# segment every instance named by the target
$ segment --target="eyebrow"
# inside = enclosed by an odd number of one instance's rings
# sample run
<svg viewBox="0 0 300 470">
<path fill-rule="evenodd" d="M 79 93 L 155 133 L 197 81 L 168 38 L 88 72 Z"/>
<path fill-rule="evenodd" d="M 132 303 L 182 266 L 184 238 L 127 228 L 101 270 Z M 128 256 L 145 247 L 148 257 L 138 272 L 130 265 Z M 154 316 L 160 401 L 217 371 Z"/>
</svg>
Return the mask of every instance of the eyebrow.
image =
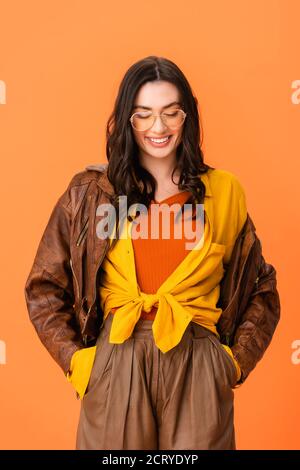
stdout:
<svg viewBox="0 0 300 470">
<path fill-rule="evenodd" d="M 171 106 L 176 105 L 181 105 L 181 103 L 177 101 L 173 101 L 175 102 L 169 103 L 169 104 L 162 107 L 162 109 L 165 109 Z M 133 109 L 140 108 L 148 110 L 152 110 L 152 108 L 144 106 L 138 105 L 137 105 L 133 107 Z"/>
</svg>

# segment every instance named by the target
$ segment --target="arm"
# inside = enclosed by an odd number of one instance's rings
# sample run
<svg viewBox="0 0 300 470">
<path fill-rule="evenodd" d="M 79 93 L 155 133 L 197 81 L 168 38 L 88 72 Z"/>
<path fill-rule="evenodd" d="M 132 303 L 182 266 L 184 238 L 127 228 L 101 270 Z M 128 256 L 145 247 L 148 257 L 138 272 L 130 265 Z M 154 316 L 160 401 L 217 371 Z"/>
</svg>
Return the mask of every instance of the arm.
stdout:
<svg viewBox="0 0 300 470">
<path fill-rule="evenodd" d="M 75 319 L 73 283 L 70 262 L 70 239 L 71 209 L 70 192 L 71 182 L 66 190 L 58 200 L 52 212 L 39 244 L 35 258 L 25 286 L 25 296 L 29 317 L 41 341 L 53 358 L 63 370 L 67 374 L 72 356 L 74 352 L 84 347 Z"/>
<path fill-rule="evenodd" d="M 279 294 L 277 290 L 276 271 L 272 265 L 267 263 L 261 253 L 260 262 L 260 268 L 258 274 L 257 281 L 252 292 L 248 303 L 242 315 L 235 333 L 234 343 L 231 349 L 234 356 L 240 365 L 242 372 L 242 376 L 236 385 L 241 385 L 262 357 L 270 343 L 280 317 L 280 301 Z"/>
</svg>

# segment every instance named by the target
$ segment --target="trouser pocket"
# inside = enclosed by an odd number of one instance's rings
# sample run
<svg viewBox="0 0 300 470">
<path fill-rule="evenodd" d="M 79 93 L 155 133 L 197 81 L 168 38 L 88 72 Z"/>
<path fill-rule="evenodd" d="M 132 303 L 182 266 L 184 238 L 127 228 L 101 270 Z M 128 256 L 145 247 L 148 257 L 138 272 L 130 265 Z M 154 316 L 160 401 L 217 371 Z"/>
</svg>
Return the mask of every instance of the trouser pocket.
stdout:
<svg viewBox="0 0 300 470">
<path fill-rule="evenodd" d="M 238 377 L 238 372 L 233 360 L 230 355 L 225 349 L 222 345 L 222 344 L 219 340 L 215 335 L 209 335 L 208 338 L 212 343 L 218 352 L 218 356 L 224 367 L 225 373 L 228 383 L 232 389 L 236 385 Z"/>
<path fill-rule="evenodd" d="M 116 345 L 109 343 L 107 334 L 105 334 L 104 330 L 100 330 L 99 336 L 96 343 L 96 350 L 95 357 L 89 381 L 85 392 L 84 399 L 91 395 L 98 386 L 104 375 L 107 379 L 108 374 L 112 367 L 114 350 Z"/>
</svg>

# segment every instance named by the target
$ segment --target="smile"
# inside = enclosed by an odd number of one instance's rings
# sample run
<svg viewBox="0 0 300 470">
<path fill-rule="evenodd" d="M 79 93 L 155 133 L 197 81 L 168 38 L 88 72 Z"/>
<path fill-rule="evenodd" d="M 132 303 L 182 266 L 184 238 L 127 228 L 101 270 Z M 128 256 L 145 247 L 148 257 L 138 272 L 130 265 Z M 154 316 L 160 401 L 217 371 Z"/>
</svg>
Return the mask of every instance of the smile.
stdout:
<svg viewBox="0 0 300 470">
<path fill-rule="evenodd" d="M 149 142 L 152 145 L 157 147 L 161 147 L 165 145 L 167 145 L 170 140 L 172 136 L 169 136 L 161 139 L 146 137 L 146 138 Z"/>
</svg>

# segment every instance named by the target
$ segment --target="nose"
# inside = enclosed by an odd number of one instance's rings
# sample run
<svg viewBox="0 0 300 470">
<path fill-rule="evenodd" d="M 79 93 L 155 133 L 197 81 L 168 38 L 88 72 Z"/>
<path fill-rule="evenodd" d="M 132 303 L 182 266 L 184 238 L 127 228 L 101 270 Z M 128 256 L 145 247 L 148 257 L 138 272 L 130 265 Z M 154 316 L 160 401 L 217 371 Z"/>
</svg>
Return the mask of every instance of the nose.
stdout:
<svg viewBox="0 0 300 470">
<path fill-rule="evenodd" d="M 151 129 L 151 131 L 153 131 L 159 134 L 164 133 L 167 128 L 167 127 L 164 123 L 161 116 L 156 116 L 155 119 L 154 123 Z"/>
</svg>

